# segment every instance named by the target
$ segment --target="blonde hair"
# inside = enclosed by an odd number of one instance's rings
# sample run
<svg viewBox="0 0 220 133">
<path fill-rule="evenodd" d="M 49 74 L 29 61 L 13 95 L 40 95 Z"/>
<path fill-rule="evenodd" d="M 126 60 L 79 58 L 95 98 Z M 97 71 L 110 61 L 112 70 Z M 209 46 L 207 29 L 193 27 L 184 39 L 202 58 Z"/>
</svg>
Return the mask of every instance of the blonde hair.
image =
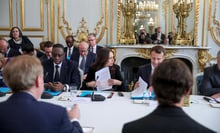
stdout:
<svg viewBox="0 0 220 133">
<path fill-rule="evenodd" d="M 43 78 L 43 68 L 39 59 L 33 56 L 26 55 L 23 55 L 15 57 L 4 67 L 3 74 L 4 80 L 7 85 L 11 88 L 13 92 L 17 92 L 25 90 L 28 90 L 35 85 L 36 80 L 37 76 L 42 76 Z"/>
</svg>

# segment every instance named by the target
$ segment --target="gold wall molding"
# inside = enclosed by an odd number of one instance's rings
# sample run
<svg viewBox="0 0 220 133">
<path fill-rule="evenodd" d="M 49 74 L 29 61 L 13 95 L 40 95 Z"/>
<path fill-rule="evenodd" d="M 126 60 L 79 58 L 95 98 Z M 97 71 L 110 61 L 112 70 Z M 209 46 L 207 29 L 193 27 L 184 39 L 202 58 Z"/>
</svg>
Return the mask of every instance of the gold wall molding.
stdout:
<svg viewBox="0 0 220 133">
<path fill-rule="evenodd" d="M 120 6 L 121 8 L 121 4 L 120 0 L 118 0 L 117 5 L 117 43 L 121 42 L 120 41 L 121 29 L 121 11 Z"/>
<path fill-rule="evenodd" d="M 107 40 L 106 38 L 106 44 L 108 41 L 108 31 L 107 33 L 108 25 L 108 0 L 105 0 L 105 7 L 104 9 L 103 6 L 103 0 L 99 0 L 101 1 L 101 9 L 100 14 L 101 12 L 101 16 L 100 18 L 96 24 L 96 27 L 95 27 L 93 32 L 97 34 L 98 35 L 98 33 L 101 33 L 97 37 L 97 43 L 99 43 L 102 39 L 104 36 L 106 30 L 106 36 Z M 63 35 L 64 40 L 68 34 L 69 35 L 77 36 L 72 30 L 72 29 L 69 23 L 66 19 L 64 8 L 63 6 L 63 15 L 60 14 L 62 14 L 61 11 L 61 0 L 58 0 L 58 29 L 60 30 L 62 37 Z M 65 0 L 63 0 L 63 4 L 65 7 Z M 105 23 L 103 26 L 103 19 L 105 19 Z M 105 9 L 105 15 L 104 17 L 103 11 Z M 80 29 L 75 30 L 77 31 Z M 81 17 L 84 18 L 86 17 Z M 100 30 L 101 28 L 101 32 Z"/>
<path fill-rule="evenodd" d="M 28 35 L 29 38 L 41 38 L 43 42 L 44 40 L 45 42 L 45 36 L 43 35 Z"/>
<path fill-rule="evenodd" d="M 11 30 L 11 29 L 13 25 L 13 16 L 12 12 L 13 12 L 12 4 L 12 0 L 9 0 L 9 27 L 0 27 L 0 30 Z"/>
<path fill-rule="evenodd" d="M 217 13 L 217 10 L 218 0 L 215 0 L 215 6 L 213 15 L 213 19 L 211 18 L 212 14 L 212 8 L 213 10 L 212 5 L 213 1 L 211 0 L 209 0 L 209 17 L 208 28 L 214 41 L 214 42 L 220 46 L 220 21 L 216 19 L 218 18 L 216 17 Z M 213 23 L 211 23 L 211 20 L 213 20 Z"/>
<path fill-rule="evenodd" d="M 205 24 L 206 16 L 205 18 L 206 14 L 206 1 L 208 0 L 204 0 L 203 4 L 204 2 L 204 4 L 203 8 L 204 6 L 203 11 L 203 21 L 202 34 L 202 48 L 204 46 L 205 32 Z M 207 44 L 206 45 L 207 47 Z"/>
<path fill-rule="evenodd" d="M 110 26 L 110 44 L 113 44 L 113 27 L 114 13 L 114 0 L 111 0 L 111 10 L 110 15 L 111 13 L 111 18 L 110 21 L 111 19 Z"/>
<path fill-rule="evenodd" d="M 150 59 L 150 54 L 151 48 L 142 49 L 144 48 L 140 49 L 137 49 L 136 52 L 139 53 L 140 56 L 146 59 Z M 165 58 L 168 58 L 174 56 L 172 55 L 178 51 L 175 49 L 166 49 L 166 53 Z"/>
<path fill-rule="evenodd" d="M 198 30 L 199 16 L 199 12 L 200 0 L 195 0 L 194 3 L 195 1 L 194 12 L 194 46 L 197 46 L 198 44 Z"/>
<path fill-rule="evenodd" d="M 31 27 L 27 27 L 29 28 L 25 27 L 25 22 L 24 18 L 25 20 L 25 16 L 24 13 L 25 9 L 24 5 L 25 7 L 24 2 L 26 0 L 22 0 L 20 1 L 21 7 L 20 6 L 21 12 L 20 10 L 21 14 L 21 29 L 24 31 L 44 31 L 44 0 L 40 0 L 40 26 L 39 28 Z"/>
<path fill-rule="evenodd" d="M 210 57 L 208 53 L 208 50 L 206 49 L 199 49 L 198 52 L 198 60 L 199 66 L 201 71 L 203 72 L 207 62 L 209 61 L 209 57 Z"/>
</svg>

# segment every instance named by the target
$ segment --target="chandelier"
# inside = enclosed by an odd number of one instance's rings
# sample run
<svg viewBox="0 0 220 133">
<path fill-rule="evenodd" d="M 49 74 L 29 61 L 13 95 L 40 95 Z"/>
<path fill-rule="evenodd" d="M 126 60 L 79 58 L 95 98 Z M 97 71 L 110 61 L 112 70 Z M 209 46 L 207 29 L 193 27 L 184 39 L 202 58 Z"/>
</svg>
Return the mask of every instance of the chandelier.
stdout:
<svg viewBox="0 0 220 133">
<path fill-rule="evenodd" d="M 141 1 L 137 2 L 137 11 L 145 12 L 152 11 L 157 11 L 159 7 L 159 5 L 154 1 L 149 0 L 145 1 Z"/>
</svg>

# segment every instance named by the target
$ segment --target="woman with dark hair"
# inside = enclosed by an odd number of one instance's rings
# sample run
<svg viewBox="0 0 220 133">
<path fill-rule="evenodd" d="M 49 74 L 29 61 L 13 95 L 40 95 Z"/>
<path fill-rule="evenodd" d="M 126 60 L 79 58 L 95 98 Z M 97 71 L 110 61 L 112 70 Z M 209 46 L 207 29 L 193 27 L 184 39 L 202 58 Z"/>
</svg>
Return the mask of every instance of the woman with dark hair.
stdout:
<svg viewBox="0 0 220 133">
<path fill-rule="evenodd" d="M 120 67 L 118 65 L 114 64 L 114 60 L 113 53 L 110 49 L 106 48 L 102 48 L 98 53 L 96 61 L 92 65 L 90 68 L 86 78 L 83 84 L 82 89 L 91 90 L 96 87 L 95 74 L 95 72 L 105 67 L 109 67 L 110 75 L 111 75 L 111 79 L 108 80 L 108 84 L 109 86 L 113 86 L 112 89 L 112 90 L 117 91 L 125 91 L 125 88 L 123 86 L 123 80 L 120 71 Z"/>
<path fill-rule="evenodd" d="M 18 28 L 20 27 L 13 27 L 10 32 L 10 38 L 12 38 L 8 41 L 9 43 L 9 47 L 13 49 L 17 50 L 21 53 L 22 53 L 21 48 L 22 45 L 25 44 L 32 44 L 32 43 L 28 38 L 27 36 L 23 36 L 23 35 L 20 29 Z"/>
</svg>

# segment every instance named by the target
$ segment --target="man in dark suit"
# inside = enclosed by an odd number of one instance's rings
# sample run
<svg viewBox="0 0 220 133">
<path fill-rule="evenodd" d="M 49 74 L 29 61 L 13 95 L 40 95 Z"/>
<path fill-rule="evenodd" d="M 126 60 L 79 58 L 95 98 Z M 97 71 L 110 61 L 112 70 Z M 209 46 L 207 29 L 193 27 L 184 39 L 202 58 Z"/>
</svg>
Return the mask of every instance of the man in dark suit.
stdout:
<svg viewBox="0 0 220 133">
<path fill-rule="evenodd" d="M 44 55 L 40 57 L 40 61 L 43 63 L 43 62 L 48 60 L 52 58 L 52 49 L 54 44 L 52 43 L 54 42 L 48 41 L 45 42 L 43 48 L 44 46 Z"/>
<path fill-rule="evenodd" d="M 8 63 L 4 69 L 3 73 L 5 76 L 5 81 L 8 86 L 12 89 L 13 94 L 9 97 L 7 101 L 0 103 L 0 111 L 1 109 L 0 117 L 1 121 L 0 122 L 0 132 L 5 133 L 65 133 L 63 132 L 70 133 L 82 133 L 82 130 L 79 124 L 78 120 L 80 116 L 80 112 L 77 104 L 73 106 L 75 107 L 68 111 L 64 108 L 53 104 L 37 101 L 40 97 L 44 90 L 43 69 L 40 61 L 36 57 L 27 55 L 22 55 L 14 58 Z M 69 121 L 73 119 L 73 122 Z"/>
<path fill-rule="evenodd" d="M 201 87 L 201 94 L 204 95 L 209 96 L 213 98 L 217 98 L 220 97 L 220 51 L 218 51 L 217 56 L 217 64 L 214 65 L 207 68 L 205 68 L 204 74 Z"/>
<path fill-rule="evenodd" d="M 79 67 L 84 73 L 83 80 L 85 79 L 89 70 L 89 68 L 94 61 L 95 63 L 96 57 L 97 56 L 93 53 L 88 51 L 89 46 L 87 42 L 83 41 L 79 44 L 79 54 L 73 57 L 73 61 L 76 61 L 78 63 Z"/>
<path fill-rule="evenodd" d="M 68 46 L 64 48 L 65 55 L 66 59 L 69 59 L 67 60 L 71 59 L 71 61 L 73 57 L 79 54 L 79 52 L 78 48 L 74 47 L 74 45 L 73 45 L 75 40 L 74 39 L 72 35 L 68 35 L 66 38 L 66 44 Z"/>
<path fill-rule="evenodd" d="M 97 54 L 101 48 L 104 48 L 101 46 L 97 45 L 96 38 L 96 34 L 95 33 L 91 33 L 88 35 L 89 47 L 89 51 L 95 54 Z"/>
<path fill-rule="evenodd" d="M 9 47 L 9 43 L 8 42 L 5 38 L 1 37 L 0 38 L 0 52 L 6 57 L 11 57 L 16 56 L 22 54 L 16 50 Z"/>
<path fill-rule="evenodd" d="M 141 133 L 145 132 L 150 133 L 213 133 L 215 132 L 203 126 L 194 120 L 183 111 L 182 107 L 184 100 L 184 98 L 190 94 L 191 89 L 193 85 L 193 77 L 189 69 L 185 63 L 178 59 L 168 59 L 159 64 L 157 68 L 156 68 L 152 77 L 152 85 L 159 104 L 159 105 L 153 112 L 146 116 L 137 120 L 124 124 L 122 132 L 125 133 Z"/>
<path fill-rule="evenodd" d="M 139 69 L 137 73 L 137 80 L 140 76 L 145 82 L 147 82 L 149 89 L 152 90 L 150 82 L 151 76 L 152 75 L 154 70 L 159 64 L 160 63 L 164 60 L 165 54 L 166 53 L 164 48 L 162 46 L 158 45 L 153 47 L 152 46 L 150 53 L 150 55 L 151 63 L 144 65 L 139 67 Z M 139 84 L 137 81 L 134 88 L 136 88 L 140 85 Z"/>
<path fill-rule="evenodd" d="M 157 30 L 157 32 L 151 35 L 151 37 L 153 44 L 164 44 L 164 41 L 166 37 L 164 36 L 166 35 L 161 32 L 161 27 L 158 27 Z"/>
<path fill-rule="evenodd" d="M 53 47 L 52 52 L 52 59 L 43 62 L 45 86 L 46 89 L 51 89 L 55 91 L 64 90 L 68 90 L 70 86 L 75 86 L 79 87 L 81 83 L 80 80 L 80 76 L 77 63 L 70 60 L 66 60 L 65 57 L 64 49 L 63 45 L 59 44 L 55 44 Z"/>
</svg>

